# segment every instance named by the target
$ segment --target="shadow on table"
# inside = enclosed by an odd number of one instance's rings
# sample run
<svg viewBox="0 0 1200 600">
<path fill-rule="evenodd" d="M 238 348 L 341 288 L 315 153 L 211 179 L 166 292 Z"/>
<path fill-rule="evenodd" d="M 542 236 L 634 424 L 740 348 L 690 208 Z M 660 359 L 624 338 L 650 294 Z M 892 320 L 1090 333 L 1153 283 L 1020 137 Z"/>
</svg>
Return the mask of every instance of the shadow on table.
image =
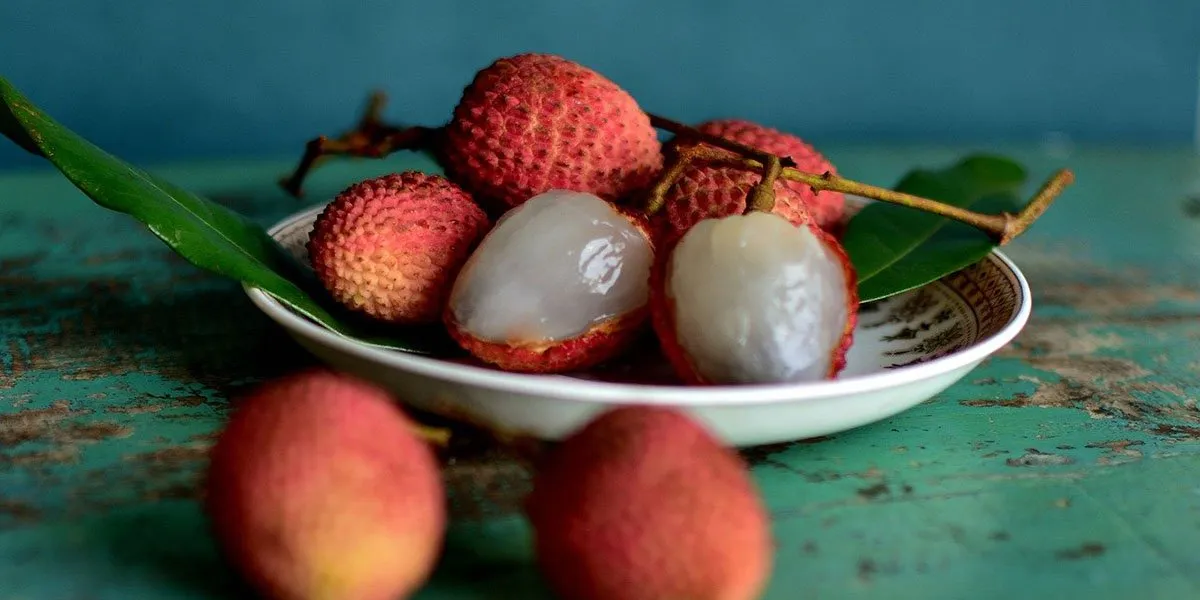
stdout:
<svg viewBox="0 0 1200 600">
<path fill-rule="evenodd" d="M 0 565 L 0 577 L 6 597 L 55 598 L 89 598 L 99 600 L 124 600 L 154 597 L 187 598 L 253 598 L 257 597 L 219 553 L 200 507 L 193 501 L 173 501 L 155 505 L 116 510 L 103 516 L 6 531 L 0 538 L 0 554 L 8 558 Z M 526 536 L 519 534 L 524 524 L 512 520 L 483 523 L 456 523 L 448 532 L 443 557 L 427 585 L 414 597 L 418 598 L 552 598 L 532 562 Z"/>
<path fill-rule="evenodd" d="M 194 503 L 179 501 L 116 511 L 101 516 L 9 531 L 0 540 L 0 553 L 9 558 L 0 569 L 0 579 L 12 597 L 122 599 L 149 597 L 195 598 L 243 598 L 254 597 L 220 558 L 201 512 Z"/>
<path fill-rule="evenodd" d="M 433 600 L 445 598 L 511 598 L 550 599 L 554 597 L 548 589 L 534 563 L 527 525 L 518 517 L 481 521 L 460 521 L 453 523 L 448 531 L 441 560 L 429 583 L 415 598 Z"/>
</svg>

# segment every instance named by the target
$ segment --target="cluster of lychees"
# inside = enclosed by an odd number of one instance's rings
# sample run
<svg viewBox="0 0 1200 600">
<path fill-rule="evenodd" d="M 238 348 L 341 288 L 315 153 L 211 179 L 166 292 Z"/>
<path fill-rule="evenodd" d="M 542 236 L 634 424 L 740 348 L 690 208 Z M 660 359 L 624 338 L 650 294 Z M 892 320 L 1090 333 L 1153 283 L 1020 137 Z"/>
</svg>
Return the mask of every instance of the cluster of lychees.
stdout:
<svg viewBox="0 0 1200 600">
<path fill-rule="evenodd" d="M 554 55 L 524 54 L 499 60 L 480 71 L 466 88 L 448 124 L 426 135 L 447 175 L 406 172 L 355 183 L 337 196 L 317 218 L 308 247 L 312 266 L 335 301 L 374 320 L 393 325 L 442 323 L 466 352 L 502 370 L 532 373 L 566 373 L 603 363 L 626 351 L 647 327 L 653 328 L 667 357 L 685 383 L 794 382 L 832 377 L 843 367 L 857 314 L 855 273 L 833 233 L 843 217 L 844 195 L 777 178 L 779 157 L 812 174 L 836 172 L 823 156 L 798 137 L 743 120 L 711 121 L 694 128 L 701 138 L 678 137 L 664 146 L 652 119 L 625 90 L 591 69 Z M 733 141 L 777 159 L 758 171 L 730 162 L 739 155 L 711 145 L 717 139 Z M 695 160 L 667 160 L 686 154 Z M 690 156 L 698 146 L 708 154 Z"/>
<path fill-rule="evenodd" d="M 648 326 L 655 332 L 663 352 L 688 384 L 794 382 L 834 377 L 844 366 L 858 307 L 856 275 L 835 234 L 845 215 L 845 199 L 832 185 L 835 169 L 814 149 L 796 137 L 747 121 L 713 121 L 691 128 L 643 112 L 627 92 L 581 64 L 539 53 L 501 59 L 476 74 L 447 124 L 439 129 L 394 129 L 369 118 L 349 136 L 330 142 L 318 137 L 287 186 L 294 191 L 317 156 L 334 151 L 365 156 L 378 155 L 412 144 L 429 142 L 447 176 L 407 171 L 355 183 L 332 200 L 316 220 L 308 246 L 312 267 L 336 302 L 383 325 L 443 324 L 456 342 L 481 361 L 512 372 L 557 373 L 593 367 L 626 351 Z M 213 450 L 205 503 L 226 554 L 259 590 L 276 599 L 407 598 L 424 584 L 442 553 L 447 517 L 445 492 L 430 448 L 389 393 L 368 383 L 324 370 L 271 381 L 243 400 Z M 723 445 L 704 426 L 672 407 L 625 406 L 599 415 L 536 463 L 534 485 L 525 505 L 536 557 L 551 588 L 566 599 L 649 600 L 663 598 L 750 600 L 762 592 L 771 571 L 773 552 L 768 515 L 740 456 Z M 1070 178 L 1068 172 L 1017 215 L 969 215 L 960 209 L 938 209 L 944 215 L 987 226 L 1002 242 L 1020 234 Z M 870 192 L 914 207 L 931 201 L 889 192 Z M 656 129 L 667 129 L 677 136 L 668 145 L 659 142 Z M 836 189 L 856 193 L 871 186 L 841 184 Z"/>
</svg>

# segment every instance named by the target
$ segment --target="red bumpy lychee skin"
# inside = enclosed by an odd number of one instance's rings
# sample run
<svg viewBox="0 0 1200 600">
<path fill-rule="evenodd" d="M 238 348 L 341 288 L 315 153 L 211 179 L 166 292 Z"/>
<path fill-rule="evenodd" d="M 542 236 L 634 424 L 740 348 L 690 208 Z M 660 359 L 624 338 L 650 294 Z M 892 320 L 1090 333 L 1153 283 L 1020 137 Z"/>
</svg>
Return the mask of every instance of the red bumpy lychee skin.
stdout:
<svg viewBox="0 0 1200 600">
<path fill-rule="evenodd" d="M 478 72 L 463 94 L 445 131 L 441 152 L 445 167 L 452 178 L 482 201 L 498 203 L 502 208 L 515 206 L 551 188 L 587 192 L 615 202 L 648 185 L 662 167 L 661 145 L 648 117 L 629 93 L 595 71 L 559 56 L 529 53 L 500 59 Z"/>
<path fill-rule="evenodd" d="M 449 335 L 466 351 L 483 362 L 505 371 L 536 374 L 563 373 L 584 370 L 608 361 L 629 349 L 645 330 L 650 316 L 649 301 L 641 307 L 600 323 L 581 335 L 567 340 L 543 341 L 514 340 L 502 341 L 483 340 L 472 336 L 455 318 L 451 306 L 447 305 L 442 317 Z M 655 237 L 645 213 L 627 207 L 614 205 L 612 210 L 624 216 L 645 236 L 651 252 L 655 252 Z"/>
<path fill-rule="evenodd" d="M 655 600 L 663 598 L 686 598 L 694 600 L 752 600 L 762 592 L 772 568 L 773 544 L 769 528 L 769 517 L 742 459 L 732 450 L 721 445 L 708 431 L 675 408 L 627 406 L 604 413 L 554 448 L 537 470 L 526 508 L 533 529 L 537 562 L 550 585 L 562 597 L 584 600 Z"/>
<path fill-rule="evenodd" d="M 679 342 L 675 324 L 675 302 L 666 292 L 666 279 L 670 258 L 685 231 L 669 238 L 659 240 L 659 249 L 650 275 L 650 320 L 664 355 L 676 373 L 685 384 L 698 386 L 713 385 L 696 368 Z M 839 342 L 832 352 L 832 358 L 827 378 L 832 379 L 846 367 L 846 356 L 853 342 L 853 336 L 857 321 L 859 303 L 857 288 L 857 274 L 846 251 L 831 233 L 817 226 L 802 211 L 796 219 L 799 223 L 798 227 L 806 227 L 821 242 L 841 267 L 845 278 L 847 299 L 847 319 Z"/>
<path fill-rule="evenodd" d="M 444 177 L 412 171 L 378 177 L 354 184 L 339 194 L 317 218 L 308 243 L 310 261 L 320 281 L 338 303 L 382 322 L 401 325 L 434 323 L 438 321 L 454 278 L 471 251 L 490 227 L 489 219 L 468 193 Z"/>
<path fill-rule="evenodd" d="M 645 307 L 631 313 L 606 322 L 573 339 L 562 341 L 538 343 L 513 342 L 509 343 L 480 340 L 463 331 L 449 314 L 446 318 L 447 329 L 454 340 L 466 351 L 480 360 L 504 371 L 537 374 L 562 373 L 584 370 L 610 360 L 628 349 L 640 334 L 649 314 Z"/>
<path fill-rule="evenodd" d="M 761 173 L 741 168 L 712 166 L 699 161 L 689 166 L 665 197 L 666 203 L 659 223 L 663 236 L 672 237 L 681 234 L 701 219 L 744 213 L 748 192 L 763 178 Z M 745 120 L 716 120 L 706 122 L 697 127 L 702 132 L 735 141 L 780 156 L 793 158 L 799 170 L 819 174 L 827 172 L 837 174 L 834 166 L 811 146 L 795 136 Z M 845 207 L 844 195 L 838 192 L 824 191 L 816 193 L 801 183 L 779 179 L 774 186 L 776 198 L 773 212 L 798 225 L 812 221 L 826 230 L 836 230 L 843 216 Z"/>
<path fill-rule="evenodd" d="M 319 368 L 294 374 L 263 384 L 238 403 L 229 422 L 211 451 L 204 504 L 216 537 L 229 561 L 261 592 L 272 598 L 295 599 L 353 598 L 365 600 L 387 600 L 408 597 L 427 580 L 440 553 L 447 519 L 439 467 L 431 449 L 414 432 L 414 425 L 385 392 L 368 383 Z"/>
<path fill-rule="evenodd" d="M 799 170 L 816 174 L 830 173 L 836 175 L 837 171 L 834 165 L 811 145 L 794 135 L 746 120 L 738 119 L 724 119 L 705 122 L 698 126 L 699 131 L 734 141 L 778 156 L 791 158 Z M 784 185 L 794 192 L 818 226 L 830 231 L 842 219 L 845 208 L 845 198 L 842 193 L 828 190 L 814 193 L 811 188 L 800 182 L 784 181 Z"/>
</svg>

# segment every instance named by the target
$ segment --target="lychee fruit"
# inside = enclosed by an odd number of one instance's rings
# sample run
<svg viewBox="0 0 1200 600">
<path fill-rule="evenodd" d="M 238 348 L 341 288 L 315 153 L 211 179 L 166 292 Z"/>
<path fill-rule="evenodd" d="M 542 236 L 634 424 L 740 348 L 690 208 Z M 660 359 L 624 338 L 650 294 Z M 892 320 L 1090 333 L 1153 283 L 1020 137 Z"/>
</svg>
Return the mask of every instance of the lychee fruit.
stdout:
<svg viewBox="0 0 1200 600">
<path fill-rule="evenodd" d="M 750 213 L 701 220 L 675 241 L 663 246 L 653 269 L 651 305 L 653 325 L 664 353 L 683 381 L 693 384 L 763 384 L 804 382 L 833 378 L 844 368 L 857 318 L 858 303 L 856 274 L 845 251 L 833 236 L 811 223 L 797 226 L 778 214 L 756 211 Z"/>
<path fill-rule="evenodd" d="M 466 191 L 442 176 L 411 171 L 364 180 L 345 189 L 318 215 L 307 245 L 311 264 L 321 282 L 339 304 L 384 323 L 403 325 L 438 322 L 453 280 L 466 258 L 490 227 L 489 218 Z"/>
<path fill-rule="evenodd" d="M 324 370 L 310 370 L 265 383 L 239 403 L 211 452 L 205 503 L 217 540 L 232 564 L 261 592 L 270 597 L 299 600 L 345 598 L 380 600 L 408 597 L 427 580 L 441 551 L 446 523 L 444 490 L 433 451 L 414 433 L 414 425 L 383 391 L 358 379 Z"/>
<path fill-rule="evenodd" d="M 649 276 L 655 252 L 648 223 L 635 211 L 609 203 L 592 193 L 552 190 L 536 196 L 505 213 L 475 249 L 455 280 L 443 318 L 450 335 L 470 354 L 503 370 L 534 373 L 556 373 L 582 369 L 602 363 L 629 347 L 648 318 Z"/>
<path fill-rule="evenodd" d="M 741 214 L 745 211 L 748 194 L 761 180 L 763 174 L 739 167 L 716 165 L 706 161 L 696 161 L 686 167 L 677 181 L 665 195 L 664 213 L 657 224 L 663 237 L 677 237 L 702 219 Z M 827 171 L 836 174 L 834 166 L 813 148 L 798 137 L 745 120 L 717 120 L 706 122 L 697 127 L 699 131 L 741 143 L 779 156 L 792 158 L 799 170 L 820 174 Z M 835 230 L 839 225 L 845 210 L 845 196 L 839 192 L 823 191 L 815 194 L 811 188 L 799 182 L 777 179 L 774 185 L 775 201 L 773 212 L 798 225 L 813 222 L 827 230 Z"/>
<path fill-rule="evenodd" d="M 554 189 L 587 192 L 615 202 L 648 185 L 662 167 L 661 145 L 649 119 L 630 94 L 598 72 L 562 57 L 548 54 L 527 53 L 499 59 L 477 73 L 463 93 L 444 132 L 441 157 L 448 174 L 482 201 L 494 202 L 507 209 L 541 193 Z"/>
<path fill-rule="evenodd" d="M 630 405 L 605 412 L 568 437 L 539 463 L 525 509 L 533 531 L 536 560 L 550 587 L 562 597 L 583 600 L 656 600 L 664 598 L 750 600 L 761 595 L 772 569 L 773 551 L 769 516 L 742 458 L 717 440 L 706 428 L 675 408 Z"/>
<path fill-rule="evenodd" d="M 743 119 L 718 119 L 702 123 L 696 128 L 701 132 L 730 140 L 782 157 L 791 158 L 796 164 L 796 168 L 805 172 L 817 174 L 829 173 L 837 175 L 837 168 L 812 145 L 795 135 Z M 800 202 L 817 225 L 827 230 L 834 228 L 842 219 L 845 209 L 845 196 L 840 192 L 825 190 L 814 193 L 810 187 L 800 182 L 783 180 L 783 185 L 793 191 L 799 198 Z"/>
</svg>

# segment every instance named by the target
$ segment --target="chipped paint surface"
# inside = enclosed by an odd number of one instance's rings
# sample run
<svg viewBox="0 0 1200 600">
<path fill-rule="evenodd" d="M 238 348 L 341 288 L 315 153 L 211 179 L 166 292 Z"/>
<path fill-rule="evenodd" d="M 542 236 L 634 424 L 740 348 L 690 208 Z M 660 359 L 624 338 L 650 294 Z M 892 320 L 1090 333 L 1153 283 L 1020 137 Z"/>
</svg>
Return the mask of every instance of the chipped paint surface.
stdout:
<svg viewBox="0 0 1200 600">
<path fill-rule="evenodd" d="M 1200 593 L 1195 551 L 1200 538 L 1200 250 L 1200 220 L 1184 218 L 1181 173 L 1200 173 L 1200 162 L 1183 154 L 1104 151 L 1072 157 L 1079 183 L 1008 254 L 1029 276 L 1035 299 L 1034 318 L 1016 341 L 938 397 L 886 421 L 821 439 L 744 450 L 773 516 L 779 554 L 767 597 L 908 598 L 1012 597 L 1192 597 Z M 240 587 L 213 550 L 197 500 L 207 453 L 237 393 L 263 379 L 314 363 L 253 308 L 235 285 L 192 269 L 126 217 L 97 208 L 54 173 L 0 177 L 0 504 L 1 598 L 238 598 Z M 547 597 L 531 564 L 528 532 L 519 508 L 529 484 L 529 469 L 513 457 L 467 435 L 442 454 L 454 523 L 447 540 L 447 556 L 422 598 Z M 266 223 L 299 207 L 270 186 L 291 163 L 182 168 L 166 174 Z M 961 154 L 959 148 L 894 152 L 846 148 L 839 159 L 862 180 L 892 181 L 915 161 L 933 165 Z M 332 166 L 312 182 L 312 203 L 351 179 L 398 168 L 393 163 Z M 1033 153 L 1011 152 L 1045 173 L 1054 166 Z M 1142 173 L 1138 188 L 1123 173 Z"/>
</svg>

